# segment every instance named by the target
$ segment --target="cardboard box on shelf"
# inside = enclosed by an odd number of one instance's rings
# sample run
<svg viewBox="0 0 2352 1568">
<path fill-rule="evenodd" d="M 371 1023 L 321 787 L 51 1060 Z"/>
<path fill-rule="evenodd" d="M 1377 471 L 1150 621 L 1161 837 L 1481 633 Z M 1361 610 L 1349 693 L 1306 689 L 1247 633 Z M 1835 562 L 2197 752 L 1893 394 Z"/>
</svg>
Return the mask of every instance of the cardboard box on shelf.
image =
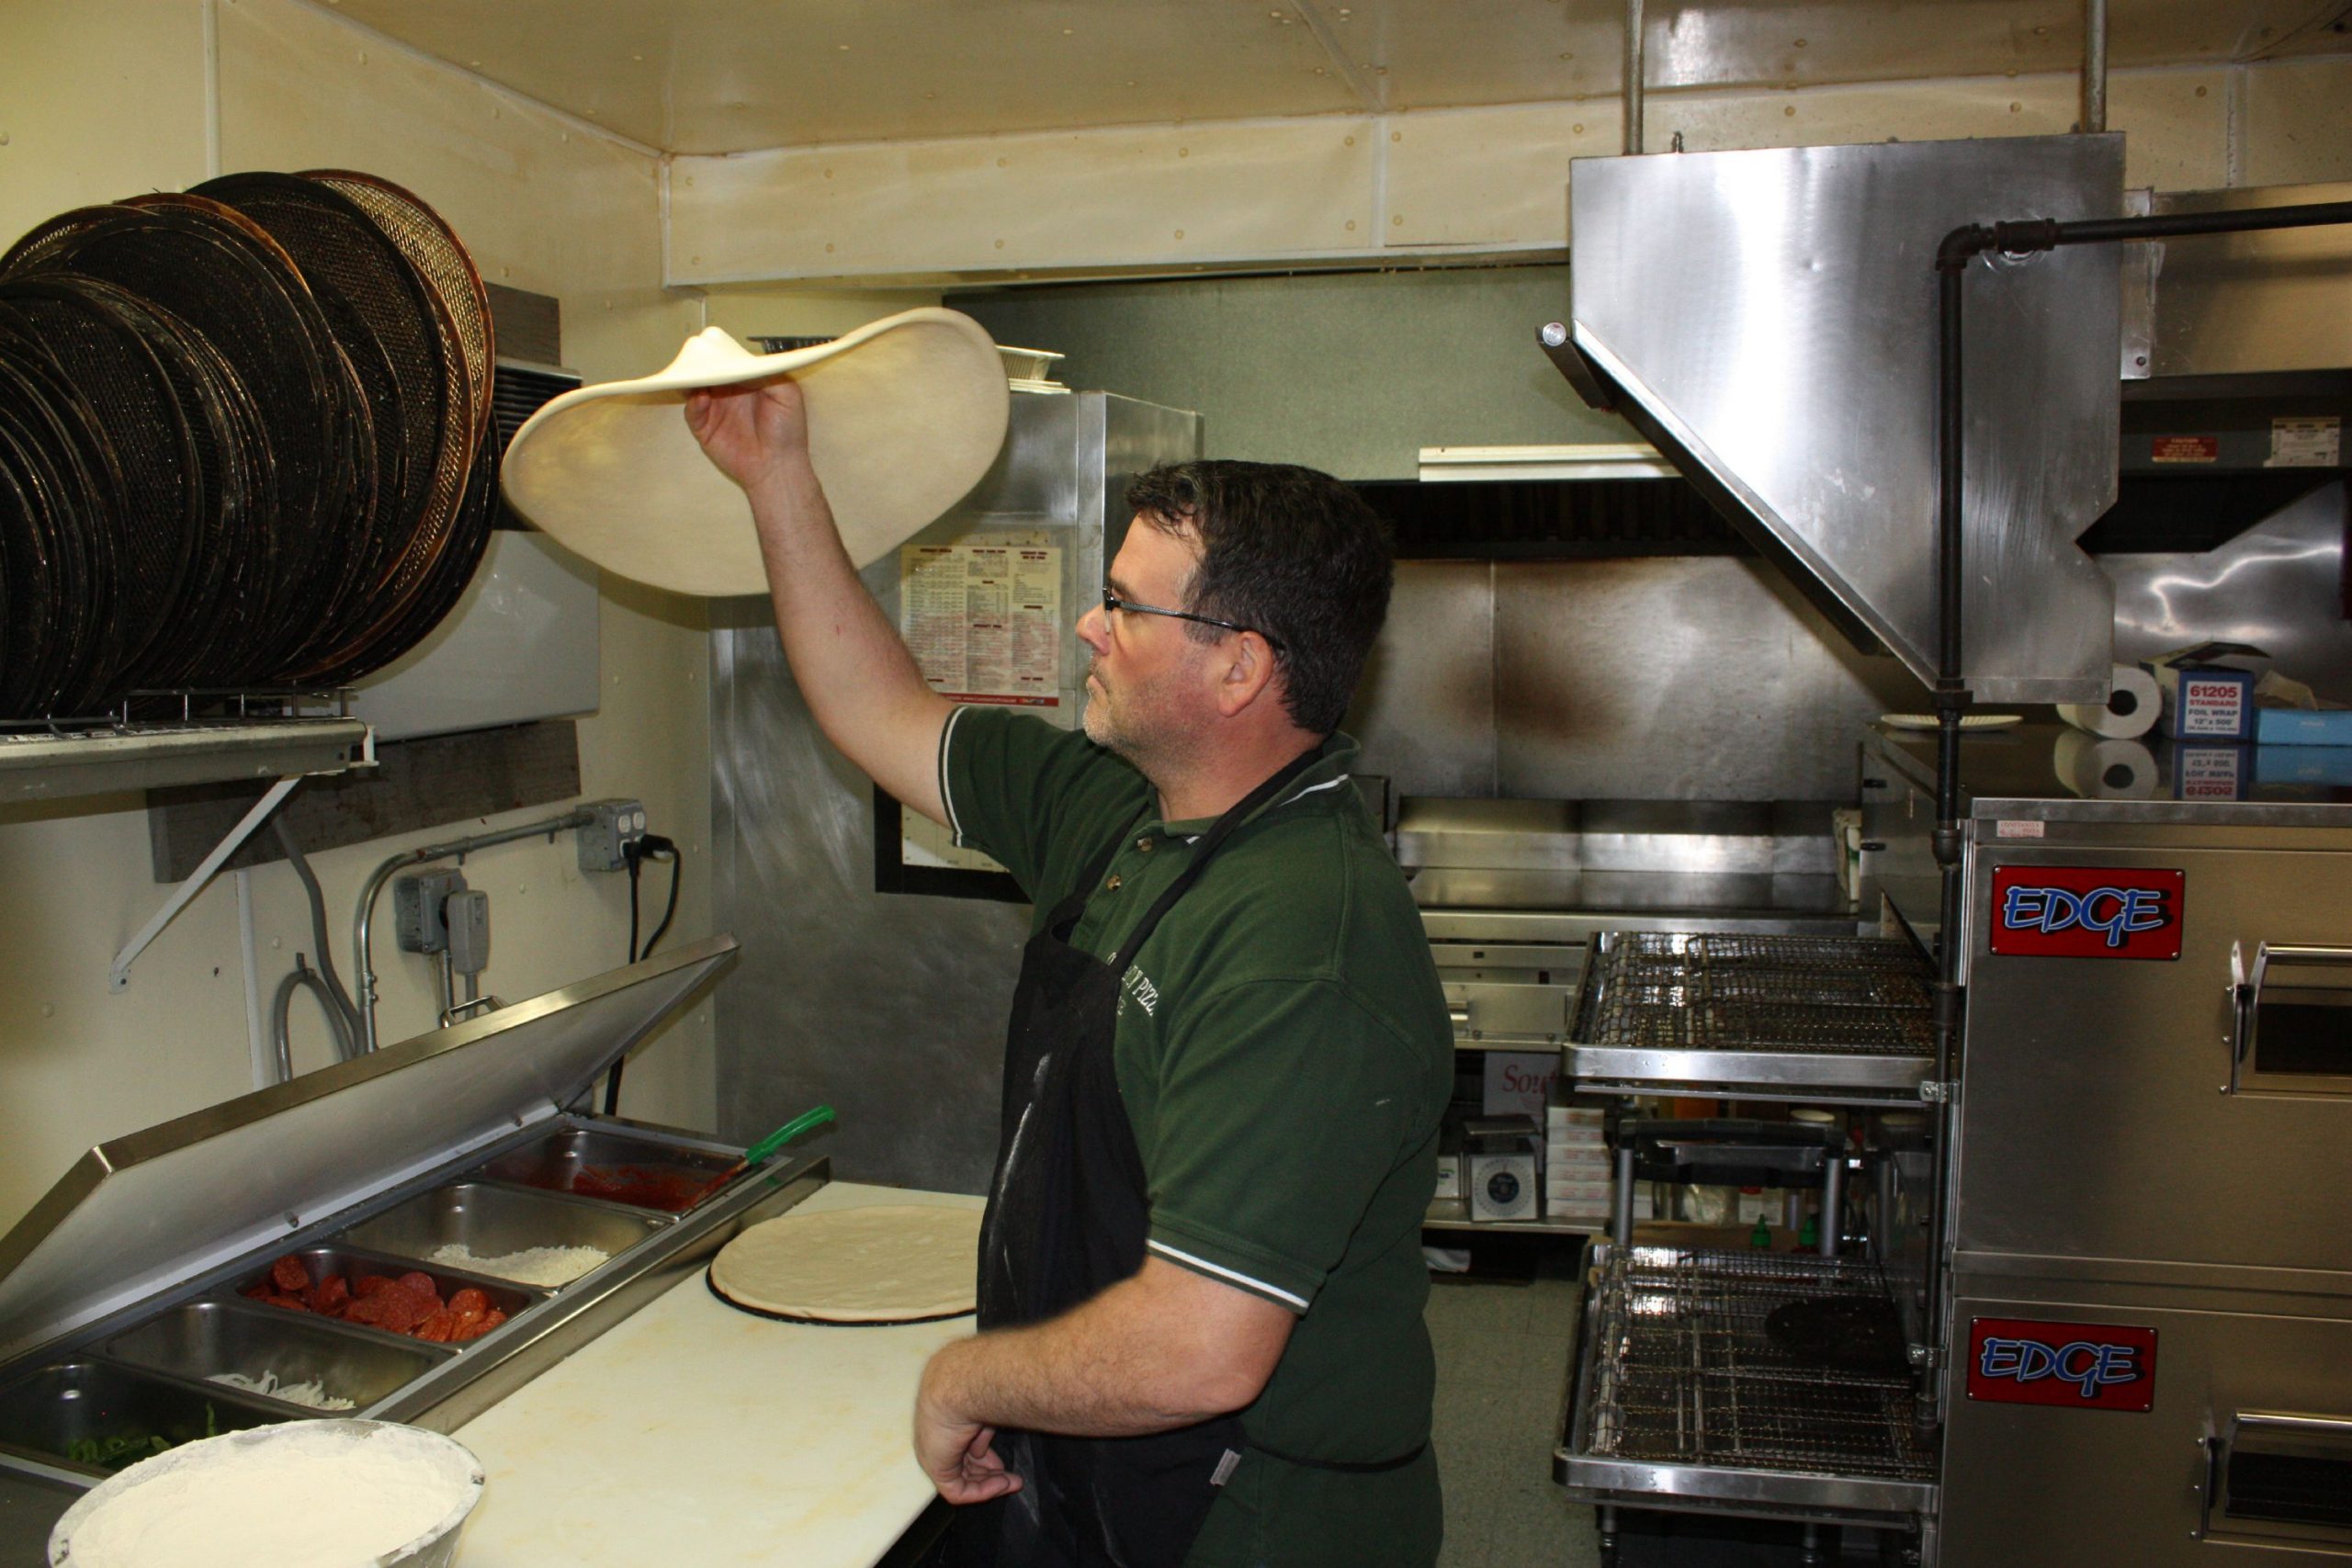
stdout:
<svg viewBox="0 0 2352 1568">
<path fill-rule="evenodd" d="M 1547 1126 L 1565 1123 L 1601 1125 L 1606 1116 L 1607 1106 L 1589 1097 L 1578 1096 L 1555 1077 L 1544 1110 Z"/>
<path fill-rule="evenodd" d="M 1613 1166 L 1614 1153 L 1603 1143 L 1578 1143 L 1564 1144 L 1547 1141 L 1545 1146 L 1548 1154 L 1556 1158 L 1573 1161 L 1594 1162 Z"/>
<path fill-rule="evenodd" d="M 1521 1114 L 1534 1118 L 1538 1126 L 1542 1126 L 1557 1078 L 1561 1060 L 1557 1053 L 1488 1052 L 1485 1054 L 1483 1107 L 1486 1115 Z"/>
<path fill-rule="evenodd" d="M 2352 745 L 2337 746 L 2295 745 L 2288 746 L 2267 746 L 2252 749 L 2253 773 L 2256 783 L 2267 784 L 2288 784 L 2352 785 Z"/>
<path fill-rule="evenodd" d="M 2254 735 L 2254 690 L 2257 677 L 2255 671 L 2214 662 L 2222 657 L 2263 658 L 2259 650 L 2242 644 L 2206 642 L 2177 649 L 2143 662 L 2162 693 L 2164 734 L 2175 739 L 2247 740 Z"/>
<path fill-rule="evenodd" d="M 1557 1220 L 1591 1222 L 1598 1228 L 1605 1228 L 1613 1220 L 1613 1196 L 1606 1193 L 1597 1199 L 1588 1195 L 1554 1197 L 1547 1191 L 1545 1202 L 1545 1218 Z M 1636 1189 L 1632 1217 L 1638 1223 L 1652 1219 L 1652 1204 L 1646 1187 Z"/>
<path fill-rule="evenodd" d="M 2255 739 L 2259 744 L 2332 748 L 2352 746 L 2352 709 L 2265 706 L 2256 708 Z"/>
<path fill-rule="evenodd" d="M 1595 1203 L 1604 1210 L 1609 1207 L 1614 1184 L 1604 1182 L 1579 1182 L 1576 1183 L 1547 1183 L 1545 1189 L 1546 1199 L 1554 1206 L 1584 1202 Z"/>
<path fill-rule="evenodd" d="M 2250 741 L 2265 745 L 2334 747 L 2352 746 L 2352 710 L 2320 697 L 2310 685 L 2274 668 L 2252 669 L 2268 661 L 2262 650 L 2243 643 L 2208 642 L 2159 656 L 2145 665 L 2156 678 L 2164 703 L 2164 733 L 2178 740 Z"/>
</svg>

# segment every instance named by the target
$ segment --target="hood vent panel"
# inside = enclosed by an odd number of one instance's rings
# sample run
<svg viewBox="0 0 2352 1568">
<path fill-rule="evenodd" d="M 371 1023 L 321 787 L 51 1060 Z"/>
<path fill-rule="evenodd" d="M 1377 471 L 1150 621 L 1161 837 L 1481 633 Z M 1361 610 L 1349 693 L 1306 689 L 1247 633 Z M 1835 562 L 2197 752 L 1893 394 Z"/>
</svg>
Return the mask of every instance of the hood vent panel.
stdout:
<svg viewBox="0 0 2352 1568">
<path fill-rule="evenodd" d="M 1569 340 L 1554 352 L 1589 400 L 1618 410 L 1858 644 L 1892 651 L 1925 683 L 1935 679 L 1936 245 L 1951 228 L 1996 216 L 2112 217 L 2122 212 L 2122 139 L 2100 134 L 1578 160 L 1573 172 Z M 2017 703 L 2100 699 L 2111 662 L 2112 587 L 2075 541 L 2115 500 L 2120 403 L 2120 265 L 2112 251 L 2086 247 L 1971 266 L 1967 304 L 1967 686 L 1981 700 Z"/>
</svg>

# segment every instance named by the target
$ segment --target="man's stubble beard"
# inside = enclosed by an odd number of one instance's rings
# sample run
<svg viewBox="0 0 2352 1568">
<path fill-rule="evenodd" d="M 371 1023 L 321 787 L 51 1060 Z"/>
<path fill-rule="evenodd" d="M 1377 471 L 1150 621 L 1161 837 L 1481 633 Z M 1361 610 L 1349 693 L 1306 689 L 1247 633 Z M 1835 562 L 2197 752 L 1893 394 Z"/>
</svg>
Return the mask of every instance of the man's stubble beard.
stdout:
<svg viewBox="0 0 2352 1568">
<path fill-rule="evenodd" d="M 1157 784 L 1193 749 L 1197 739 L 1167 715 L 1153 712 L 1149 690 L 1127 687 L 1123 694 L 1129 700 L 1122 711 L 1114 711 L 1107 685 L 1097 673 L 1093 679 L 1102 694 L 1089 700 L 1081 722 L 1088 738 L 1127 761 Z"/>
</svg>

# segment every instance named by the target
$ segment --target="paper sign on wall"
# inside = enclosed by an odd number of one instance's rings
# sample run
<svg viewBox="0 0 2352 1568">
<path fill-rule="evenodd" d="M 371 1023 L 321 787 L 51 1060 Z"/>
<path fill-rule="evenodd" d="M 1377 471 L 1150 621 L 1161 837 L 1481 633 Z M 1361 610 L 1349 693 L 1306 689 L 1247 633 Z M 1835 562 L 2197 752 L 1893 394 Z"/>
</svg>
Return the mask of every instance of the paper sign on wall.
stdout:
<svg viewBox="0 0 2352 1568">
<path fill-rule="evenodd" d="M 1485 1055 L 1483 1110 L 1487 1116 L 1523 1114 L 1534 1117 L 1539 1126 L 1544 1124 L 1547 1102 L 1562 1062 L 1558 1053 L 1489 1052 Z"/>
<path fill-rule="evenodd" d="M 949 829 L 911 809 L 901 811 L 901 863 L 905 865 L 1000 873 L 1005 869 L 999 862 L 978 851 L 957 846 Z"/>
<path fill-rule="evenodd" d="M 1060 547 L 1046 544 L 965 543 L 904 546 L 900 552 L 900 630 L 928 684 L 953 701 L 1055 708 L 1060 704 L 1058 677 L 1063 637 Z"/>
</svg>

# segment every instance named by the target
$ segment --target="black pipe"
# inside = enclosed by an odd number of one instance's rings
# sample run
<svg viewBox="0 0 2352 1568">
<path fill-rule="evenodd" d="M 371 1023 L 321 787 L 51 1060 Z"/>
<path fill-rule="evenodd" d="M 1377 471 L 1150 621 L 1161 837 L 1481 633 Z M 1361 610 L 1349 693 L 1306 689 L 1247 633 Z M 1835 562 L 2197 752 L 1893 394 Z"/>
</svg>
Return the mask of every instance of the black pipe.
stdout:
<svg viewBox="0 0 2352 1568">
<path fill-rule="evenodd" d="M 1939 271 L 1962 266 L 1973 255 L 1991 249 L 2019 255 L 2073 244 L 2120 243 L 2199 235 L 2352 224 L 2352 202 L 2329 202 L 2257 209 L 2165 214 L 2115 219 L 2064 221 L 2039 219 L 1962 226 L 1947 236 L 1939 249 L 1936 265 Z"/>
<path fill-rule="evenodd" d="M 1964 543 L 1964 273 L 1971 259 L 1989 250 L 2019 255 L 2075 244 L 2120 243 L 2206 234 L 2352 224 L 2352 201 L 2234 210 L 2068 221 L 2037 219 L 1963 225 L 1949 232 L 1938 246 L 1939 302 L 1938 679 L 1932 699 L 1938 715 L 1937 822 L 1931 842 L 1940 872 L 1938 978 L 1932 990 L 1936 1102 L 1929 1234 L 1923 1277 L 1928 1333 L 1927 1396 L 1919 1404 L 1923 1425 L 1939 1425 L 1945 1339 L 1941 1297 L 1949 1222 L 1946 1186 L 1966 997 L 1960 976 L 1960 939 L 1965 905 L 1962 869 L 1964 837 L 1959 815 L 1961 717 L 1970 700 L 1963 679 Z"/>
</svg>

